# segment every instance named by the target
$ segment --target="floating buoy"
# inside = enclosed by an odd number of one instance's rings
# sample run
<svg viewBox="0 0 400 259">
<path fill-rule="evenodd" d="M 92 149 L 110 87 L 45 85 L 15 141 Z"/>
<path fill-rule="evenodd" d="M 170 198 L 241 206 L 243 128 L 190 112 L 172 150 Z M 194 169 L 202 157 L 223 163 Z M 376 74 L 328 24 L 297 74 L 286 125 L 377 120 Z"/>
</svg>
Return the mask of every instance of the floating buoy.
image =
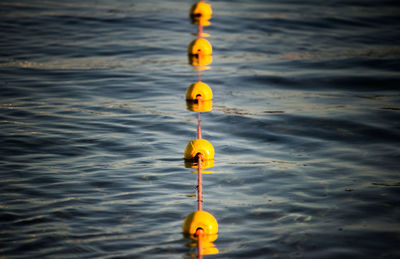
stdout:
<svg viewBox="0 0 400 259">
<path fill-rule="evenodd" d="M 197 24 L 204 26 L 206 26 L 210 25 L 209 19 L 210 21 L 212 14 L 212 10 L 211 5 L 202 1 L 199 1 L 192 6 L 190 10 L 190 17 L 192 21 L 192 23 Z"/>
<path fill-rule="evenodd" d="M 196 55 L 201 57 L 206 56 L 208 56 L 212 54 L 212 47 L 208 40 L 207 40 L 203 38 L 199 38 L 194 40 L 189 44 L 188 49 L 188 54 L 191 55 Z"/>
<path fill-rule="evenodd" d="M 205 236 L 206 235 L 216 235 L 218 232 L 218 225 L 217 221 L 212 214 L 209 213 L 205 211 L 195 211 L 188 215 L 185 220 L 182 227 L 183 233 L 194 235 L 198 229 L 202 229 Z"/>
<path fill-rule="evenodd" d="M 214 157 L 214 149 L 211 143 L 204 139 L 196 139 L 191 141 L 187 144 L 187 145 L 185 149 L 184 156 L 185 159 L 190 160 L 196 160 L 196 158 L 199 154 L 203 155 L 202 160 L 212 160 Z"/>
<path fill-rule="evenodd" d="M 191 100 L 193 101 L 198 99 L 199 96 L 203 101 L 211 100 L 213 96 L 213 94 L 211 88 L 206 84 L 200 81 L 190 85 L 188 89 L 186 91 L 186 100 Z"/>
</svg>

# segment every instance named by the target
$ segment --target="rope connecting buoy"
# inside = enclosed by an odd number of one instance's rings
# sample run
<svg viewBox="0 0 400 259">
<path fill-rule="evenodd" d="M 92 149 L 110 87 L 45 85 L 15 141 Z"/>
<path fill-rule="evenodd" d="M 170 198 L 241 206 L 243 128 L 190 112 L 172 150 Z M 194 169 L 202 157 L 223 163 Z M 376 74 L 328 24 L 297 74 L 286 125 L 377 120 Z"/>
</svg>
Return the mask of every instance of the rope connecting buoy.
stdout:
<svg viewBox="0 0 400 259">
<path fill-rule="evenodd" d="M 209 19 L 210 21 L 212 14 L 212 9 L 210 5 L 209 4 L 202 1 L 199 1 L 192 6 L 190 10 L 190 17 L 192 21 L 193 24 L 198 24 L 203 26 L 207 26 L 210 25 Z"/>
<path fill-rule="evenodd" d="M 200 81 L 197 82 L 192 84 L 191 84 L 187 90 L 186 91 L 186 100 L 189 100 L 194 101 L 199 99 L 199 97 L 201 101 L 205 101 L 210 100 L 212 99 L 213 95 L 211 88 L 206 84 Z"/>
<path fill-rule="evenodd" d="M 204 139 L 197 139 L 190 141 L 185 148 L 184 157 L 187 160 L 197 160 L 198 155 L 201 154 L 202 156 L 202 160 L 212 160 L 214 157 L 215 152 L 213 147 L 211 143 Z"/>
<path fill-rule="evenodd" d="M 203 231 L 203 235 L 216 235 L 218 232 L 218 225 L 217 221 L 212 214 L 209 213 L 205 211 L 195 211 L 188 215 L 185 220 L 182 227 L 183 233 L 192 234 L 190 235 L 195 235 L 197 230 L 200 229 L 204 230 Z"/>
<path fill-rule="evenodd" d="M 212 55 L 212 46 L 209 41 L 203 38 L 197 38 L 190 43 L 188 47 L 188 53 L 189 55 L 200 56 L 202 59 L 204 56 L 208 56 Z"/>
</svg>

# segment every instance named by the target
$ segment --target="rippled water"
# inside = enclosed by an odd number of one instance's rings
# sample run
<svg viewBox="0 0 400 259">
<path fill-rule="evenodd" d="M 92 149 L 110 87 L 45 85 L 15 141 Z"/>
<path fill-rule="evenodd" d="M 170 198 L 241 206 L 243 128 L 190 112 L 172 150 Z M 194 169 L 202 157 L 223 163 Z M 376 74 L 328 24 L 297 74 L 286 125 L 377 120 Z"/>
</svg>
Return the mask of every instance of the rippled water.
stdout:
<svg viewBox="0 0 400 259">
<path fill-rule="evenodd" d="M 197 79 L 197 71 L 187 63 L 186 49 L 196 29 L 187 19 L 191 1 L 23 1 L 0 1 L 0 171 L 0 256 L 7 258 L 185 258 L 195 256 L 196 250 L 180 232 L 184 217 L 196 209 L 196 176 L 184 167 L 183 152 L 187 143 L 196 136 L 196 114 L 187 110 L 184 95 L 186 88 Z M 398 258 L 400 235 L 400 171 L 400 73 L 400 4 L 396 1 L 374 1 L 370 0 L 232 1 L 211 1 L 214 10 L 212 24 L 205 29 L 214 48 L 213 59 L 210 69 L 202 72 L 202 78 L 214 91 L 213 111 L 202 115 L 203 137 L 212 143 L 216 151 L 214 173 L 203 176 L 204 209 L 212 213 L 219 222 L 219 236 L 215 242 L 220 254 L 205 256 L 209 258 L 340 258 Z"/>
</svg>

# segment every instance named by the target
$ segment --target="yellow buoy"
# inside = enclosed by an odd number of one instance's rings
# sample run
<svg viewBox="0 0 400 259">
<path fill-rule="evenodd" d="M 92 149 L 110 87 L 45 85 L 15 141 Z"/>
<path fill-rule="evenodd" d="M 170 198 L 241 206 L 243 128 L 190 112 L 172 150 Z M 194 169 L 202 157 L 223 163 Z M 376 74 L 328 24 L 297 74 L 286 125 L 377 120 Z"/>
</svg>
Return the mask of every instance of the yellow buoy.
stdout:
<svg viewBox="0 0 400 259">
<path fill-rule="evenodd" d="M 198 97 L 202 97 L 200 98 L 205 101 L 207 100 L 211 100 L 213 96 L 213 94 L 211 88 L 206 84 L 200 81 L 190 85 L 188 89 L 186 91 L 186 100 L 197 100 Z"/>
<path fill-rule="evenodd" d="M 195 211 L 188 215 L 185 220 L 182 227 L 183 233 L 194 235 L 199 228 L 203 230 L 204 231 L 204 235 L 214 235 L 218 233 L 218 225 L 217 221 L 212 214 L 209 213 L 205 211 Z"/>
<path fill-rule="evenodd" d="M 184 156 L 185 159 L 190 160 L 195 160 L 198 154 L 202 154 L 203 158 L 203 160 L 209 160 L 214 158 L 214 149 L 211 143 L 204 139 L 196 139 L 191 141 L 187 144 L 187 145 L 185 149 Z"/>
<path fill-rule="evenodd" d="M 203 56 L 207 56 L 212 54 L 212 47 L 208 40 L 207 40 L 203 38 L 199 38 L 194 40 L 189 44 L 188 49 L 188 54 L 191 55 L 197 55 L 201 57 Z"/>
<path fill-rule="evenodd" d="M 209 20 L 211 19 L 212 14 L 212 10 L 211 5 L 202 1 L 199 1 L 192 6 L 190 10 L 190 17 L 192 21 L 192 23 L 201 25 L 206 26 L 210 24 Z"/>
</svg>

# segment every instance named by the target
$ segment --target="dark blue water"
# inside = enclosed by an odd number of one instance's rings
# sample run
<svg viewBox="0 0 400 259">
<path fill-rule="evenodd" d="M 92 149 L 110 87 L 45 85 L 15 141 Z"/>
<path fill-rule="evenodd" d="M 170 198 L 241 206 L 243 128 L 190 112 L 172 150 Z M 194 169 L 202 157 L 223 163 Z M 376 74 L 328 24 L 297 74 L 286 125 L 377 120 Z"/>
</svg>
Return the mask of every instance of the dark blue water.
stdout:
<svg viewBox="0 0 400 259">
<path fill-rule="evenodd" d="M 181 226 L 186 216 L 196 209 L 196 175 L 184 166 L 183 154 L 186 144 L 196 137 L 196 113 L 186 110 L 185 89 L 197 79 L 197 71 L 189 65 L 186 50 L 196 29 L 189 21 L 188 14 L 192 1 L 46 1 L 0 1 L 0 258 L 192 258 L 197 251 L 181 233 Z M 216 151 L 214 173 L 203 176 L 204 209 L 213 214 L 219 223 L 219 234 L 214 243 L 220 252 L 205 258 L 398 258 L 400 237 L 400 4 L 396 1 L 350 0 L 221 1 L 211 1 L 214 12 L 211 26 L 205 28 L 214 49 L 211 68 L 202 72 L 202 79 L 214 90 L 213 111 L 202 115 L 203 137 L 212 143 Z"/>
</svg>

